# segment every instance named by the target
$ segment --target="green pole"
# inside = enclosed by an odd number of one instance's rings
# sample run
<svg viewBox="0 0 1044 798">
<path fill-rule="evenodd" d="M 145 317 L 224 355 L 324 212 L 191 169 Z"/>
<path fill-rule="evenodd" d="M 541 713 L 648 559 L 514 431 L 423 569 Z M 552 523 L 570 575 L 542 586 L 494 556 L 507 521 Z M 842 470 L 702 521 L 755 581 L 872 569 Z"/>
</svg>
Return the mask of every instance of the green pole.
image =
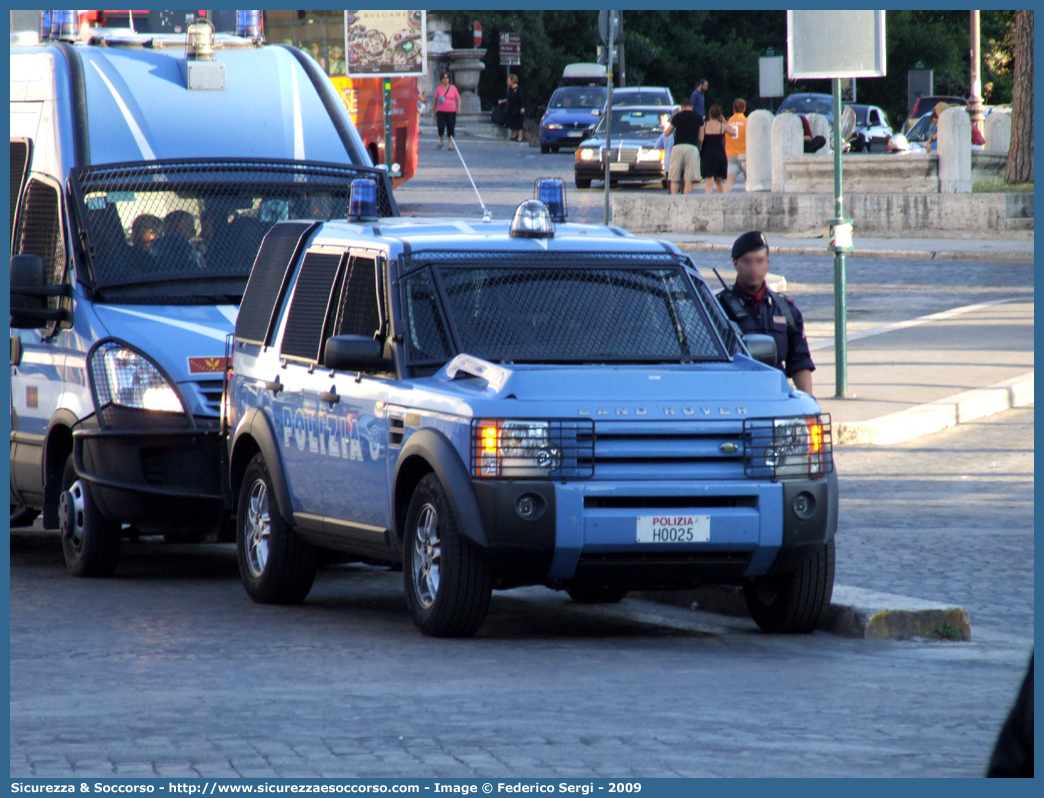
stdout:
<svg viewBox="0 0 1044 798">
<path fill-rule="evenodd" d="M 391 177 L 391 173 L 393 158 L 392 135 L 392 105 L 391 82 L 390 78 L 383 79 L 384 103 L 384 134 L 385 143 L 384 162 L 388 170 L 389 178 Z"/>
<path fill-rule="evenodd" d="M 831 248 L 834 253 L 834 316 L 835 368 L 835 396 L 839 398 L 847 398 L 847 311 L 846 288 L 846 251 L 850 251 L 852 247 L 839 244 L 832 231 Z M 842 153 L 841 115 L 842 111 L 840 78 L 833 78 L 832 83 L 834 172 L 835 217 L 831 223 L 832 227 L 850 224 L 852 220 L 844 218 L 843 206 Z"/>
</svg>

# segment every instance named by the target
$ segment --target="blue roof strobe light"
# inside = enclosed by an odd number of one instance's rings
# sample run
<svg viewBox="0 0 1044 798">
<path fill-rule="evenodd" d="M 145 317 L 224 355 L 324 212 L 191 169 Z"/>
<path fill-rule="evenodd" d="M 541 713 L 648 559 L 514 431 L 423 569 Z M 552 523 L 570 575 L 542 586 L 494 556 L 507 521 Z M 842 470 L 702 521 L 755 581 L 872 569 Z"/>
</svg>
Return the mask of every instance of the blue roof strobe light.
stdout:
<svg viewBox="0 0 1044 798">
<path fill-rule="evenodd" d="M 250 39 L 258 39 L 261 35 L 261 10 L 236 10 L 236 35 Z"/>
<path fill-rule="evenodd" d="M 378 219 L 377 202 L 377 186 L 375 180 L 363 178 L 352 180 L 349 211 L 349 221 L 374 221 Z"/>
<path fill-rule="evenodd" d="M 566 222 L 567 208 L 564 181 L 559 178 L 544 178 L 537 181 L 535 197 L 546 205 L 554 222 Z"/>
<path fill-rule="evenodd" d="M 63 40 L 75 40 L 78 35 L 78 14 L 76 10 L 57 10 L 52 12 L 52 38 Z"/>
<path fill-rule="evenodd" d="M 41 10 L 40 40 L 43 41 L 50 38 L 50 34 L 52 22 L 53 10 Z"/>
<path fill-rule="evenodd" d="M 519 205 L 514 214 L 509 233 L 511 237 L 540 238 L 549 238 L 554 236 L 555 228 L 549 209 L 543 202 L 537 199 L 529 199 Z"/>
</svg>

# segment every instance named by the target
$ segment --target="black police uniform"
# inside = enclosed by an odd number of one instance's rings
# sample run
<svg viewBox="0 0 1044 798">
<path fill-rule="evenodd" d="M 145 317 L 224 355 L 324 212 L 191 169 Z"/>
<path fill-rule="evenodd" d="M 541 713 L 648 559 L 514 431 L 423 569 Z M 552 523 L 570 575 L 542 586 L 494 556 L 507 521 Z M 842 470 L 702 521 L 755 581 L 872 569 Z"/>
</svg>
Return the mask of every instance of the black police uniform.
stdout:
<svg viewBox="0 0 1044 798">
<path fill-rule="evenodd" d="M 784 371 L 789 378 L 801 370 L 815 370 L 805 334 L 803 317 L 800 311 L 788 297 L 782 296 L 766 288 L 765 293 L 760 303 L 735 284 L 730 288 L 720 292 L 717 297 L 727 315 L 739 326 L 742 333 L 769 334 L 775 339 L 777 354 L 776 367 Z M 762 233 L 755 231 L 740 236 L 733 245 L 732 256 L 735 260 L 748 252 L 769 247 Z"/>
</svg>

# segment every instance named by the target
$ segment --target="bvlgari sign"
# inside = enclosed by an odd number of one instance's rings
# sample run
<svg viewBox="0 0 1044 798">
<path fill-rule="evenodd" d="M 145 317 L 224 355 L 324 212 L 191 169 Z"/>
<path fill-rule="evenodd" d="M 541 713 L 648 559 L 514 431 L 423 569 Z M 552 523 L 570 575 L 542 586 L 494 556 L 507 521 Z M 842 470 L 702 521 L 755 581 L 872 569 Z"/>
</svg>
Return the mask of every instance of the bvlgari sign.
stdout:
<svg viewBox="0 0 1044 798">
<path fill-rule="evenodd" d="M 385 77 L 420 76 L 426 73 L 426 12 L 422 10 L 345 10 L 345 39 L 347 70 L 349 76 Z"/>
</svg>

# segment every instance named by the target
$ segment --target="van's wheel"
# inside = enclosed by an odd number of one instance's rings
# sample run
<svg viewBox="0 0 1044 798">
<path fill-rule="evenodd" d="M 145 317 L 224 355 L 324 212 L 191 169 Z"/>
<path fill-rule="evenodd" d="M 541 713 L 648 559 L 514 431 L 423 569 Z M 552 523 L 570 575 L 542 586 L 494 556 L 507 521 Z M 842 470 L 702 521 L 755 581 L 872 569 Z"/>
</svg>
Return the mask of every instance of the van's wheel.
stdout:
<svg viewBox="0 0 1044 798">
<path fill-rule="evenodd" d="M 301 539 L 279 512 L 270 475 L 262 453 L 257 453 L 247 466 L 240 489 L 236 522 L 237 552 L 240 573 L 247 593 L 255 602 L 269 604 L 290 604 L 302 602 L 311 590 L 317 568 L 317 553 L 315 548 Z"/>
<path fill-rule="evenodd" d="M 629 592 L 627 588 L 623 587 L 593 584 L 575 584 L 568 588 L 567 593 L 574 602 L 582 604 L 608 604 L 619 603 Z"/>
<path fill-rule="evenodd" d="M 577 189 L 589 189 L 591 186 L 592 180 L 578 177 L 575 177 L 575 185 Z"/>
<path fill-rule="evenodd" d="M 835 548 L 834 540 L 830 540 L 815 556 L 805 562 L 794 572 L 758 579 L 744 586 L 743 591 L 747 606 L 751 616 L 763 631 L 775 633 L 811 633 L 825 609 L 829 606 L 834 582 Z"/>
<path fill-rule="evenodd" d="M 59 499 L 59 525 L 65 562 L 71 575 L 87 577 L 111 577 L 119 561 L 122 528 L 119 522 L 111 521 L 103 516 L 94 500 L 87 482 L 79 478 L 76 472 L 73 457 L 70 453 L 64 468 L 62 480 L 62 492 Z"/>
<path fill-rule="evenodd" d="M 444 488 L 435 474 L 429 474 L 421 479 L 413 494 L 406 517 L 403 560 L 403 569 L 408 608 L 414 622 L 424 634 L 439 637 L 464 637 L 473 635 L 484 622 L 490 603 L 492 588 L 492 573 L 484 551 L 461 533 Z"/>
<path fill-rule="evenodd" d="M 11 511 L 10 516 L 10 527 L 13 528 L 29 526 L 39 514 L 38 510 L 21 505 L 11 504 L 10 507 Z"/>
</svg>

